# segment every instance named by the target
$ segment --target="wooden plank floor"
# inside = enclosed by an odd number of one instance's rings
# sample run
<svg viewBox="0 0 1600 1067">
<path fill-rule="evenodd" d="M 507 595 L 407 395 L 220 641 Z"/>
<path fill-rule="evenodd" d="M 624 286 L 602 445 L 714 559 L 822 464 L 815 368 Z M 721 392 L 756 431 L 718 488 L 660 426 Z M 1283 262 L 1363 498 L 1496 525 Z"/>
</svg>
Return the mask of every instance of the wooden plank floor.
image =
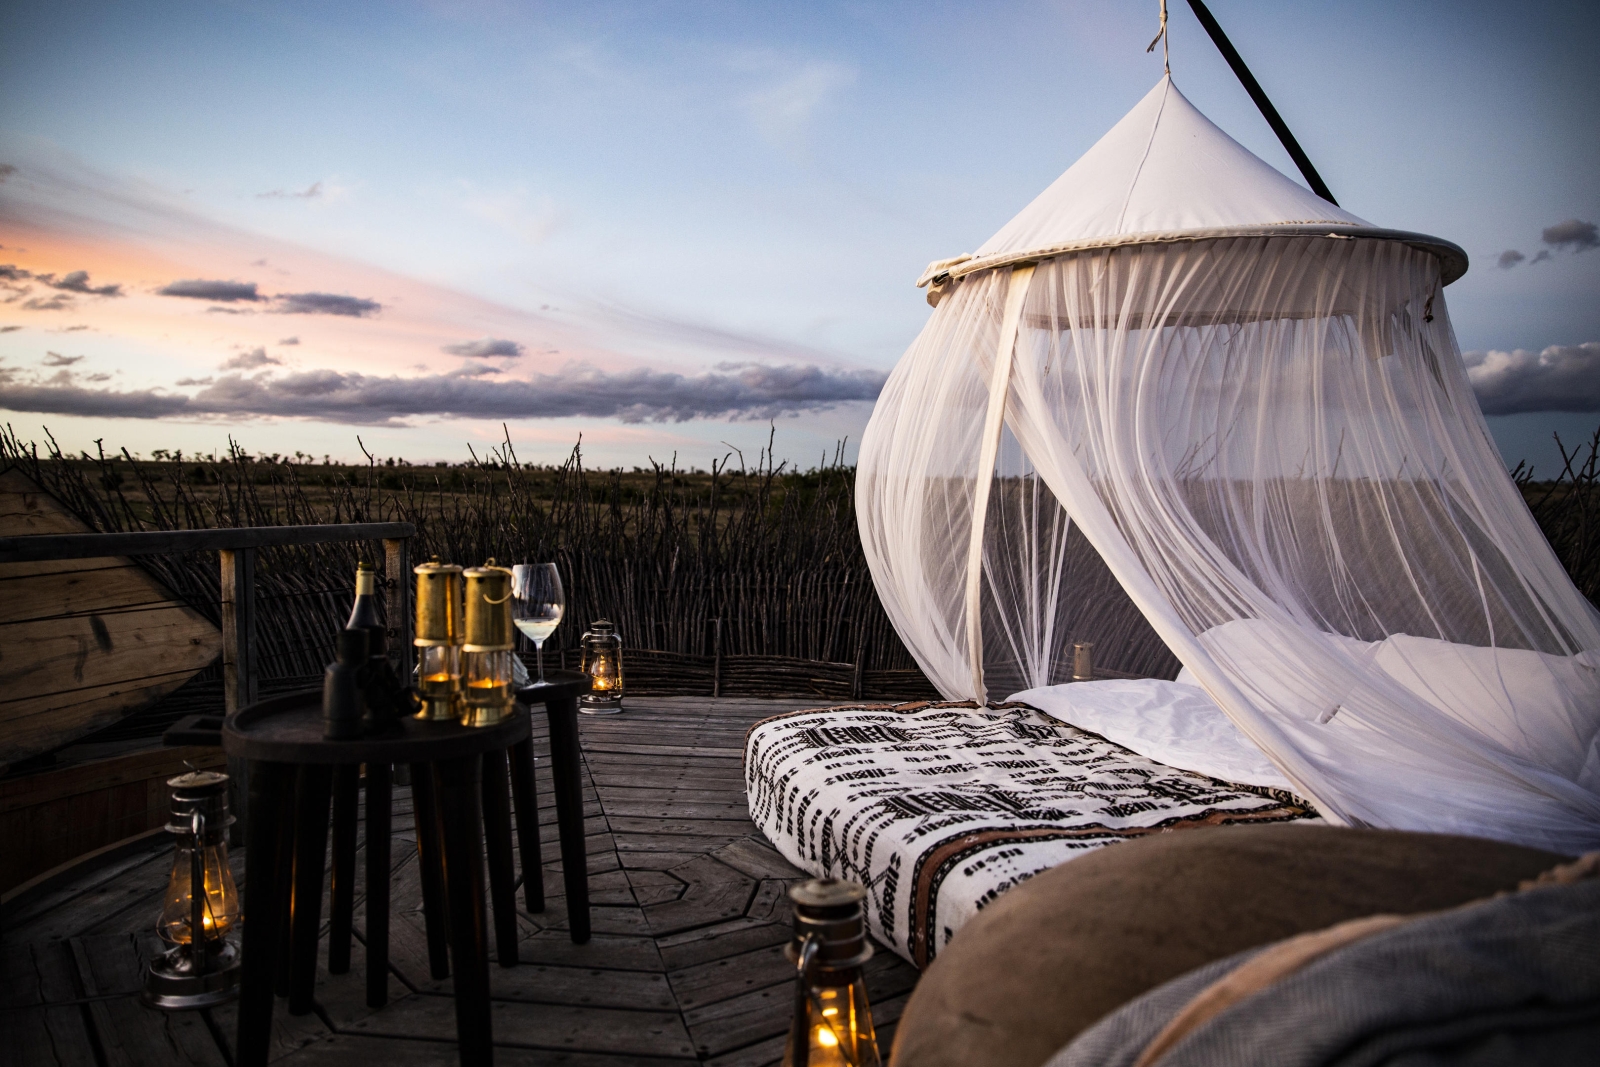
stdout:
<svg viewBox="0 0 1600 1067">
<path fill-rule="evenodd" d="M 569 941 L 542 715 L 535 715 L 546 911 L 519 914 L 521 965 L 491 969 L 497 1063 L 633 1067 L 699 1061 L 726 1067 L 758 1067 L 780 1061 L 794 974 L 781 952 L 789 934 L 786 888 L 801 875 L 766 842 L 748 818 L 741 766 L 743 731 L 761 717 L 817 702 L 695 698 L 639 697 L 618 717 L 582 717 L 586 826 L 594 937 L 579 947 Z M 233 1009 L 166 1014 L 144 1009 L 137 998 L 147 954 L 160 949 L 152 931 L 171 860 L 169 844 L 107 865 L 9 915 L 0 958 L 0 1064 L 228 1064 L 234 1035 Z M 394 799 L 390 1003 L 379 1011 L 365 1007 L 362 897 L 358 897 L 352 971 L 333 977 L 320 965 L 316 1012 L 290 1018 L 281 999 L 275 1012 L 274 1059 L 286 1065 L 443 1064 L 456 1062 L 451 983 L 428 978 L 409 789 L 398 788 Z M 915 969 L 881 947 L 867 968 L 869 990 L 885 1055 L 897 1017 L 918 977 Z M 232 863 L 242 885 L 246 864 L 238 853 Z"/>
</svg>

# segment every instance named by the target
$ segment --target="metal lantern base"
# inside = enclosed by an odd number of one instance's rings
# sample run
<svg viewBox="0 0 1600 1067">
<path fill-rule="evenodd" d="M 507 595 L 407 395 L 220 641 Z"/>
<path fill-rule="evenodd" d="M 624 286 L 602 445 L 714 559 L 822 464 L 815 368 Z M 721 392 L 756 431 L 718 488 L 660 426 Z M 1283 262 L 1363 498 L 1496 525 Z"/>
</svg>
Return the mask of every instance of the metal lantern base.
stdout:
<svg viewBox="0 0 1600 1067">
<path fill-rule="evenodd" d="M 146 976 L 142 999 L 147 1006 L 165 1010 L 183 1010 L 213 1007 L 236 999 L 239 993 L 240 959 L 238 947 L 231 941 L 225 940 L 219 950 L 209 954 L 204 971 L 197 971 L 194 960 L 186 946 L 178 946 L 151 961 Z"/>
<path fill-rule="evenodd" d="M 599 699 L 587 694 L 579 698 L 578 709 L 581 714 L 590 715 L 608 715 L 622 713 L 622 697 Z"/>
</svg>

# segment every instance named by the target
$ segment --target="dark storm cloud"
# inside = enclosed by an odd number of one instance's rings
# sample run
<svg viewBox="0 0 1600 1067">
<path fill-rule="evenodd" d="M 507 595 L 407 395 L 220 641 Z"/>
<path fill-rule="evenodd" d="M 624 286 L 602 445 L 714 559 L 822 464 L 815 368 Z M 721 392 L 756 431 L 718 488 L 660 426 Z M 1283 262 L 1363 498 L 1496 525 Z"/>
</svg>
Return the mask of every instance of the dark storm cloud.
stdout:
<svg viewBox="0 0 1600 1067">
<path fill-rule="evenodd" d="M 156 291 L 158 295 L 162 295 L 228 303 L 240 301 L 257 302 L 268 298 L 258 293 L 257 283 L 216 280 L 190 279 L 174 281 Z"/>
<path fill-rule="evenodd" d="M 523 354 L 524 348 L 520 343 L 510 340 L 485 337 L 477 340 L 442 346 L 442 351 L 455 355 L 476 358 L 490 358 L 494 357 L 517 358 Z"/>
<path fill-rule="evenodd" d="M 81 355 L 69 357 L 49 350 L 43 363 L 47 366 L 54 367 L 61 367 L 70 366 L 86 358 Z"/>
<path fill-rule="evenodd" d="M 282 361 L 267 354 L 263 346 L 240 353 L 230 358 L 220 365 L 220 370 L 253 370 L 268 366 L 281 365 Z"/>
<path fill-rule="evenodd" d="M 87 391 L 73 385 L 0 385 L 0 407 L 23 411 L 150 418 L 211 415 L 300 417 L 351 424 L 396 424 L 411 416 L 447 416 L 506 420 L 582 416 L 616 418 L 624 422 L 683 421 L 699 418 L 767 418 L 876 398 L 886 377 L 881 372 L 792 365 L 725 364 L 710 372 L 691 376 L 645 369 L 616 373 L 576 366 L 528 380 L 485 380 L 479 376 L 431 375 L 412 378 L 381 377 L 319 369 L 273 377 L 226 374 L 191 397 L 153 392 Z"/>
<path fill-rule="evenodd" d="M 1578 345 L 1549 347 L 1538 353 L 1518 349 L 1512 352 L 1468 352 L 1463 355 L 1475 393 L 1485 415 L 1506 415 L 1527 412 L 1600 412 L 1600 342 L 1588 342 Z"/>
<path fill-rule="evenodd" d="M 1525 255 L 1519 251 L 1515 250 L 1506 250 L 1500 254 L 1497 261 L 1497 265 L 1503 269 L 1510 269 L 1526 259 Z"/>
<path fill-rule="evenodd" d="M 36 279 L 58 290 L 88 295 L 114 297 L 122 295 L 120 284 L 109 284 L 96 287 L 89 284 L 89 272 L 82 270 L 69 273 L 58 279 L 52 274 L 35 274 Z"/>
<path fill-rule="evenodd" d="M 378 312 L 383 305 L 373 300 L 342 295 L 313 292 L 293 294 L 281 294 L 276 298 L 280 304 L 279 310 L 285 313 L 298 314 L 324 314 L 354 317 L 363 317 Z"/>
<path fill-rule="evenodd" d="M 1558 249 L 1569 249 L 1575 253 L 1589 250 L 1600 247 L 1600 229 L 1594 222 L 1586 222 L 1573 218 L 1542 230 L 1542 240 L 1547 244 Z"/>
</svg>

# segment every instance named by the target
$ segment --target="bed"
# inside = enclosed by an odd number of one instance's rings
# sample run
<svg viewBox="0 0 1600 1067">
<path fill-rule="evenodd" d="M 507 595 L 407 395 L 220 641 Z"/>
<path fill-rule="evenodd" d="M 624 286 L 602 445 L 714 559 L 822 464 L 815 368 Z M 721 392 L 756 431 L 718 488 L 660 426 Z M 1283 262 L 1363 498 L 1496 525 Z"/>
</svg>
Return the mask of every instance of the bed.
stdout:
<svg viewBox="0 0 1600 1067">
<path fill-rule="evenodd" d="M 1173 759 L 1186 761 L 1183 736 L 1174 747 L 1174 724 L 1192 724 L 1203 735 L 1186 739 L 1205 763 L 1220 712 L 1197 687 L 1153 680 L 1084 683 L 1021 694 L 1053 706 L 1053 715 L 1020 698 L 986 708 L 971 702 L 864 704 L 788 713 L 757 722 L 745 737 L 745 773 L 752 819 L 792 863 L 815 875 L 855 879 L 867 888 L 866 918 L 874 938 L 920 967 L 927 965 L 965 922 L 1011 887 L 1037 873 L 1109 844 L 1152 833 L 1230 823 L 1320 821 L 1312 805 L 1291 793 L 1258 751 L 1253 769 L 1247 752 L 1227 765 L 1233 778 L 1256 776 L 1258 782 L 1223 779 L 1134 752 L 1126 728 L 1121 744 L 1054 715 L 1090 719 L 1082 707 L 1096 707 L 1104 721 L 1125 723 L 1147 719 Z"/>
</svg>

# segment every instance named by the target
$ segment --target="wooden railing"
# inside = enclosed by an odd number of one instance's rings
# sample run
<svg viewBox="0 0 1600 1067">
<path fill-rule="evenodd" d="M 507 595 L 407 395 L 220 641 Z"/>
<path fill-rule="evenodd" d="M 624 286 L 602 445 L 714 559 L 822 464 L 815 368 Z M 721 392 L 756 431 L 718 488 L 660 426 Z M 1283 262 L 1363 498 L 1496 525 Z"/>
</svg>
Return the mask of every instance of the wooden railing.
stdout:
<svg viewBox="0 0 1600 1067">
<path fill-rule="evenodd" d="M 360 523 L 350 524 L 22 536 L 0 538 L 0 564 L 216 551 L 219 555 L 224 705 L 228 715 L 259 700 L 259 678 L 256 661 L 256 555 L 263 548 L 357 541 L 381 541 L 384 545 L 389 651 L 400 677 L 409 678 L 412 666 L 409 564 L 407 542 L 416 532 L 412 523 Z M 229 769 L 234 789 L 233 810 L 240 820 L 235 829 L 242 835 L 246 781 L 245 766 L 230 759 Z"/>
</svg>

